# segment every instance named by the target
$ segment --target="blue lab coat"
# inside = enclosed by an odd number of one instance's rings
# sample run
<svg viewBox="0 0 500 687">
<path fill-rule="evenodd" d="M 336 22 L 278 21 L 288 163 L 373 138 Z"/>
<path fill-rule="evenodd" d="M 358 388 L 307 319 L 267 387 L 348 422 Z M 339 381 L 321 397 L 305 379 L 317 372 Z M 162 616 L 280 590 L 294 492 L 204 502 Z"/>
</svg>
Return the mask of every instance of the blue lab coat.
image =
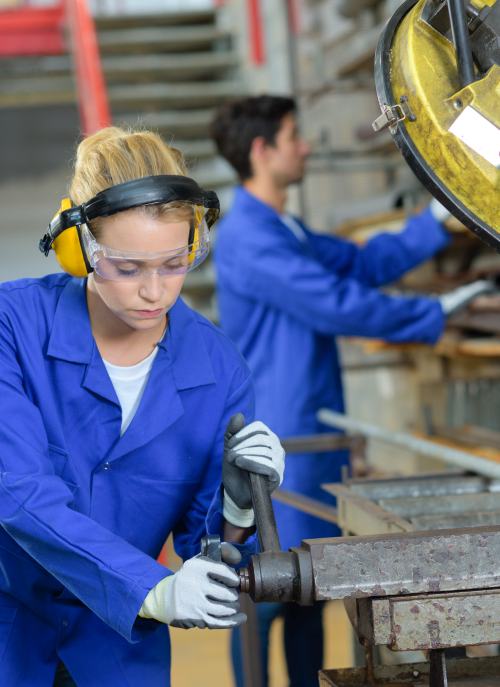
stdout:
<svg viewBox="0 0 500 687">
<path fill-rule="evenodd" d="M 133 687 L 164 687 L 169 685 L 170 648 L 167 626 L 136 616 L 149 589 L 171 572 L 155 561 L 168 534 L 173 531 L 177 552 L 185 559 L 199 553 L 200 537 L 208 530 L 220 534 L 223 526 L 220 498 L 221 457 L 224 430 L 231 415 L 240 410 L 253 419 L 253 392 L 246 364 L 227 337 L 179 299 L 170 311 L 168 332 L 160 345 L 140 407 L 125 434 L 120 438 L 121 408 L 92 335 L 85 296 L 86 282 L 60 274 L 37 280 L 22 280 L 0 285 L 0 684 L 4 687 L 51 687 L 57 662 L 62 659 L 80 687 L 126 686 Z M 241 547 L 244 554 L 254 547 L 251 542 Z"/>
<path fill-rule="evenodd" d="M 339 335 L 383 338 L 392 342 L 411 341 L 433 343 L 440 337 L 445 321 L 438 300 L 418 297 L 390 297 L 377 288 L 392 281 L 445 246 L 450 237 L 427 209 L 409 220 L 403 233 L 378 235 L 361 248 L 343 239 L 314 233 L 301 223 L 305 236 L 301 241 L 282 220 L 278 213 L 241 187 L 236 189 L 232 207 L 218 225 L 215 249 L 218 300 L 221 326 L 237 345 L 250 367 L 254 377 L 257 416 L 282 437 L 331 431 L 316 420 L 316 411 L 323 406 L 344 413 L 344 404 L 339 359 L 334 336 Z M 348 458 L 344 452 L 287 456 L 283 487 L 330 503 L 334 500 L 321 489 L 321 484 L 340 481 L 342 467 Z M 275 507 L 282 548 L 294 547 L 304 538 L 333 536 L 339 532 L 335 526 L 276 502 Z"/>
</svg>

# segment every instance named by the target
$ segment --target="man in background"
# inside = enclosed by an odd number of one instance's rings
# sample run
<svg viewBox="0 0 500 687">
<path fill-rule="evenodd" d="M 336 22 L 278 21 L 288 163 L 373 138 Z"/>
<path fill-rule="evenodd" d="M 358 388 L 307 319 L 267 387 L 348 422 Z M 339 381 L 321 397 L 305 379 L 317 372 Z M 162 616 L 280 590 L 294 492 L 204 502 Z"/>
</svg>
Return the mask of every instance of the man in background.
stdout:
<svg viewBox="0 0 500 687">
<path fill-rule="evenodd" d="M 449 237 L 441 222 L 449 213 L 436 201 L 419 214 L 410 218 L 401 234 L 380 234 L 361 247 L 336 237 L 316 234 L 301 219 L 286 213 L 287 187 L 302 180 L 310 148 L 298 132 L 295 101 L 291 98 L 265 95 L 227 103 L 218 111 L 211 129 L 220 154 L 233 166 L 240 180 L 231 209 L 218 225 L 215 260 L 221 326 L 239 348 L 253 372 L 256 394 L 256 414 L 282 438 L 331 431 L 317 422 L 316 411 L 323 406 L 344 413 L 344 403 L 340 365 L 335 339 L 337 335 L 381 338 L 391 342 L 414 342 L 435 343 L 443 332 L 446 316 L 486 288 L 484 281 L 463 288 L 439 298 L 390 296 L 378 290 L 448 245 Z M 284 616 L 285 651 L 291 687 L 316 687 L 323 654 L 322 604 L 306 607 L 292 604 L 257 604 L 262 652 L 263 684 L 267 685 L 267 649 L 270 624 L 279 614 Z M 342 467 L 348 463 L 347 452 L 289 455 L 283 488 L 332 504 L 333 498 L 321 489 L 321 483 L 340 481 Z M 305 538 L 330 537 L 340 534 L 336 526 L 276 502 L 275 510 L 282 549 L 297 545 Z M 232 647 L 237 687 L 243 687 L 239 634 L 234 632 Z"/>
</svg>

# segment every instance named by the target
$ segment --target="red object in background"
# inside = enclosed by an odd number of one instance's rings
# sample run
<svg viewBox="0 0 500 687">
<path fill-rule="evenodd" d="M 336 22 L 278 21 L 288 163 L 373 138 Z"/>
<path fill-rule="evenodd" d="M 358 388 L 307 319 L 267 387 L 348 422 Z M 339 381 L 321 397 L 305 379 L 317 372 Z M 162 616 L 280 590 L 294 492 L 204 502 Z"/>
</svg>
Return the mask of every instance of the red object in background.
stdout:
<svg viewBox="0 0 500 687">
<path fill-rule="evenodd" d="M 77 92 L 82 130 L 87 135 L 111 124 L 111 117 L 100 57 L 94 21 L 85 0 L 62 0 L 49 7 L 35 7 L 25 6 L 18 9 L 0 11 L 0 57 L 16 57 L 32 55 L 53 55 L 64 54 L 69 51 L 64 38 L 64 24 L 69 30 L 68 38 L 72 55 L 77 85 Z"/>
<path fill-rule="evenodd" d="M 60 2 L 48 7 L 31 7 L 27 6 L 16 9 L 0 10 L 0 56 L 9 57 L 35 55 L 56 55 L 63 54 L 66 50 L 63 38 L 62 27 L 64 16 L 64 3 Z"/>
<path fill-rule="evenodd" d="M 292 32 L 296 35 L 298 35 L 300 31 L 300 11 L 299 7 L 298 0 L 287 0 L 288 6 L 289 27 Z"/>
<path fill-rule="evenodd" d="M 250 39 L 251 59 L 254 64 L 259 65 L 263 64 L 265 60 L 264 39 L 263 24 L 262 20 L 260 0 L 247 0 L 247 6 L 249 26 Z"/>
<path fill-rule="evenodd" d="M 111 118 L 105 82 L 103 74 L 94 20 L 88 8 L 86 0 L 64 0 L 66 20 L 68 27 L 77 85 L 79 107 L 83 133 L 87 135 L 111 124 Z"/>
</svg>

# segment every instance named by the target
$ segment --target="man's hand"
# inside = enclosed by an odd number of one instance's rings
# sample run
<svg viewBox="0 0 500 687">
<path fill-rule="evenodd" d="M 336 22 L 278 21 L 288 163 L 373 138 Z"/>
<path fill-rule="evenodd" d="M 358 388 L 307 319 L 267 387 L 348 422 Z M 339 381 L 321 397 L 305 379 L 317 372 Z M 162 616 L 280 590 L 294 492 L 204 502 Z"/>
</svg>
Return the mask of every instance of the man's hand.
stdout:
<svg viewBox="0 0 500 687">
<path fill-rule="evenodd" d="M 283 479 L 285 453 L 277 437 L 264 423 L 257 421 L 245 426 L 244 416 L 240 413 L 231 418 L 226 431 L 224 444 L 223 469 L 224 502 L 223 509 L 225 519 L 232 524 L 244 528 L 251 527 L 255 520 L 253 510 L 248 472 L 252 472 L 266 476 L 270 494 L 280 485 Z"/>
<path fill-rule="evenodd" d="M 445 315 L 449 316 L 465 307 L 473 300 L 480 295 L 494 292 L 496 288 L 493 282 L 486 280 L 479 280 L 457 288 L 448 293 L 441 295 L 438 299 Z"/>
<path fill-rule="evenodd" d="M 187 629 L 194 628 L 225 629 L 234 627 L 246 621 L 246 615 L 239 612 L 239 576 L 225 563 L 219 563 L 200 555 L 186 561 L 178 572 L 161 580 L 148 594 L 139 612 L 140 617 L 152 619 L 176 627 Z M 238 550 L 226 541 L 220 546 L 223 560 L 234 565 L 240 562 L 241 556 Z"/>
</svg>

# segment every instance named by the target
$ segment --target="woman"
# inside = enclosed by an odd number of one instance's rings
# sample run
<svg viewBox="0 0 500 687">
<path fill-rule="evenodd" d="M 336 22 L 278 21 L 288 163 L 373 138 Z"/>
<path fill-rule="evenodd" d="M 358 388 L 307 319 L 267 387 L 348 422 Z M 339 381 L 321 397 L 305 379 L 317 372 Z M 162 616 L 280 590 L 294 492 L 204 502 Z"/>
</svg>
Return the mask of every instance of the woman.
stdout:
<svg viewBox="0 0 500 687">
<path fill-rule="evenodd" d="M 217 197 L 186 177 L 182 156 L 153 133 L 107 128 L 84 140 L 78 148 L 70 196 L 40 243 L 45 254 L 52 248 L 66 273 L 0 285 L 0 613 L 0 681 L 3 687 L 169 685 L 170 651 L 167 624 L 185 627 L 232 627 L 245 620 L 238 608 L 238 577 L 232 568 L 199 555 L 201 537 L 208 531 L 238 545 L 223 544 L 223 559 L 233 564 L 253 550 L 253 514 L 245 469 L 267 475 L 270 491 L 281 482 L 284 453 L 275 435 L 259 421 L 244 427 L 241 415 L 253 417 L 253 394 L 247 368 L 233 346 L 218 329 L 187 307 L 179 297 L 186 273 L 202 261 L 208 252 L 208 229 L 218 215 Z M 155 561 L 170 532 L 185 563 L 175 575 Z"/>
</svg>

